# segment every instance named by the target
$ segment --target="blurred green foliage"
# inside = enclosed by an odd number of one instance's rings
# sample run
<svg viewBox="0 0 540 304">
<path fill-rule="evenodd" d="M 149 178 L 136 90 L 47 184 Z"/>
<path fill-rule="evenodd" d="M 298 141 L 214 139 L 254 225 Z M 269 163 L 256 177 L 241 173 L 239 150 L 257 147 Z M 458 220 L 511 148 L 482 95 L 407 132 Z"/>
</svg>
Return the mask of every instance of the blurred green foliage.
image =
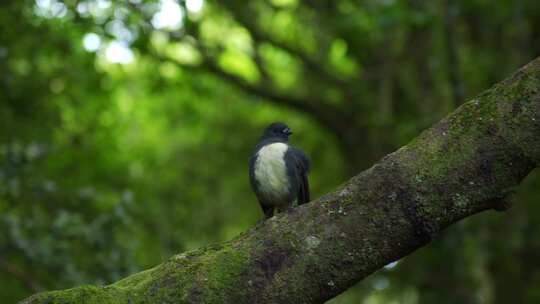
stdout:
<svg viewBox="0 0 540 304">
<path fill-rule="evenodd" d="M 495 1 L 473 0 L 372 0 L 356 1 L 268 0 L 240 1 L 188 0 L 132 1 L 86 0 L 3 0 L 0 4 L 0 230 L 0 291 L 3 303 L 12 303 L 39 290 L 60 289 L 82 284 L 105 284 L 159 263 L 172 254 L 231 238 L 255 224 L 262 215 L 247 182 L 247 160 L 264 125 L 277 120 L 288 122 L 294 130 L 293 143 L 305 149 L 313 160 L 312 187 L 316 198 L 406 142 L 461 104 L 540 53 L 540 3 L 536 0 Z M 519 190 L 517 207 L 504 214 L 487 213 L 453 226 L 426 249 L 380 271 L 330 303 L 540 303 L 540 205 L 540 175 L 530 176 Z"/>
</svg>

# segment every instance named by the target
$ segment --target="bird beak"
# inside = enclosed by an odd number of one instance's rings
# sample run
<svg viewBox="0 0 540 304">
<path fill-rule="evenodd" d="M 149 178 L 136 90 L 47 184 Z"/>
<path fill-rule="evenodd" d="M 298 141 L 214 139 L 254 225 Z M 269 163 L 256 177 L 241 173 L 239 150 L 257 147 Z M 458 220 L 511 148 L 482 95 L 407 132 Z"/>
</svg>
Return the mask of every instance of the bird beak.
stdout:
<svg viewBox="0 0 540 304">
<path fill-rule="evenodd" d="M 288 128 L 284 130 L 284 133 L 287 135 L 291 135 L 294 133 Z"/>
</svg>

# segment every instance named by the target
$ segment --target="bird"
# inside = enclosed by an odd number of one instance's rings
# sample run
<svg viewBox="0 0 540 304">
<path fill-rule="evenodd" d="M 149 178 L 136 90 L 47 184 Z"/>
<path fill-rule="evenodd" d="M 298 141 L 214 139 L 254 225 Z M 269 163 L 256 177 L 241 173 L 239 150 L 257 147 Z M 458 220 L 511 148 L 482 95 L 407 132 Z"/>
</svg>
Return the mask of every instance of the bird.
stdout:
<svg viewBox="0 0 540 304">
<path fill-rule="evenodd" d="M 265 128 L 253 153 L 249 160 L 249 174 L 251 186 L 257 197 L 266 220 L 274 216 L 274 211 L 281 212 L 292 207 L 295 201 L 299 206 L 310 201 L 310 192 L 308 178 L 308 174 L 310 170 L 310 160 L 303 151 L 289 144 L 289 137 L 293 134 L 291 130 L 285 123 L 279 122 L 273 122 Z"/>
</svg>

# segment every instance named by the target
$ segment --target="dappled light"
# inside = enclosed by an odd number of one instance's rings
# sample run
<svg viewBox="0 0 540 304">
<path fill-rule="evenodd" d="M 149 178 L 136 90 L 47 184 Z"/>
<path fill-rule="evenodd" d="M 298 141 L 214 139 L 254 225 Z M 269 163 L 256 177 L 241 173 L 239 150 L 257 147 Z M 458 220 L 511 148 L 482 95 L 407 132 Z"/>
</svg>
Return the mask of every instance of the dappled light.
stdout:
<svg viewBox="0 0 540 304">
<path fill-rule="evenodd" d="M 257 225 L 264 216 L 249 185 L 248 161 L 264 127 L 275 121 L 284 121 L 294 131 L 289 140 L 311 158 L 310 186 L 313 199 L 322 197 L 408 142 L 453 111 L 540 54 L 540 0 L 497 1 L 449 0 L 321 1 L 281 0 L 225 1 L 203 0 L 28 0 L 6 0 L 0 4 L 0 225 L 0 303 L 14 303 L 35 293 L 89 284 L 103 286 L 164 262 L 173 255 L 233 239 Z M 540 176 L 536 170 L 515 191 L 516 206 L 504 214 L 489 212 L 457 224 L 435 237 L 432 244 L 399 261 L 381 264 L 381 269 L 328 302 L 332 304 L 540 303 L 540 248 Z M 320 284 L 330 290 L 341 283 L 334 277 Z M 500 124 L 490 132 L 502 132 Z M 450 142 L 444 149 L 456 149 Z M 398 194 L 387 194 L 390 201 Z"/>
<path fill-rule="evenodd" d="M 182 20 L 184 17 L 184 13 L 181 9 L 179 4 L 173 0 L 161 0 L 159 4 L 160 7 L 158 12 L 155 13 L 152 19 L 152 25 L 157 29 L 161 29 L 176 30 L 180 28 L 182 24 Z"/>
</svg>

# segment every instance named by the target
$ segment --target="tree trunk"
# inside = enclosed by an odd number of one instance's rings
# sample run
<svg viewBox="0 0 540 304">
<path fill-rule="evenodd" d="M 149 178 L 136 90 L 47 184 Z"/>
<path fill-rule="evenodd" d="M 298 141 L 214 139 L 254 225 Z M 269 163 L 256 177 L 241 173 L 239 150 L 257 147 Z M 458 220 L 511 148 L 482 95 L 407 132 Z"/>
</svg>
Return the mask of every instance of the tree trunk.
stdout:
<svg viewBox="0 0 540 304">
<path fill-rule="evenodd" d="M 536 59 L 506 80 L 459 108 L 452 114 L 397 151 L 387 156 L 374 166 L 354 177 L 335 191 L 312 202 L 273 217 L 228 242 L 176 255 L 162 264 L 105 287 L 84 286 L 62 291 L 41 293 L 26 299 L 21 303 L 321 303 L 337 295 L 383 266 L 402 257 L 427 244 L 433 236 L 449 225 L 466 217 L 487 209 L 499 209 L 506 206 L 505 195 L 540 163 L 540 59 Z"/>
</svg>

